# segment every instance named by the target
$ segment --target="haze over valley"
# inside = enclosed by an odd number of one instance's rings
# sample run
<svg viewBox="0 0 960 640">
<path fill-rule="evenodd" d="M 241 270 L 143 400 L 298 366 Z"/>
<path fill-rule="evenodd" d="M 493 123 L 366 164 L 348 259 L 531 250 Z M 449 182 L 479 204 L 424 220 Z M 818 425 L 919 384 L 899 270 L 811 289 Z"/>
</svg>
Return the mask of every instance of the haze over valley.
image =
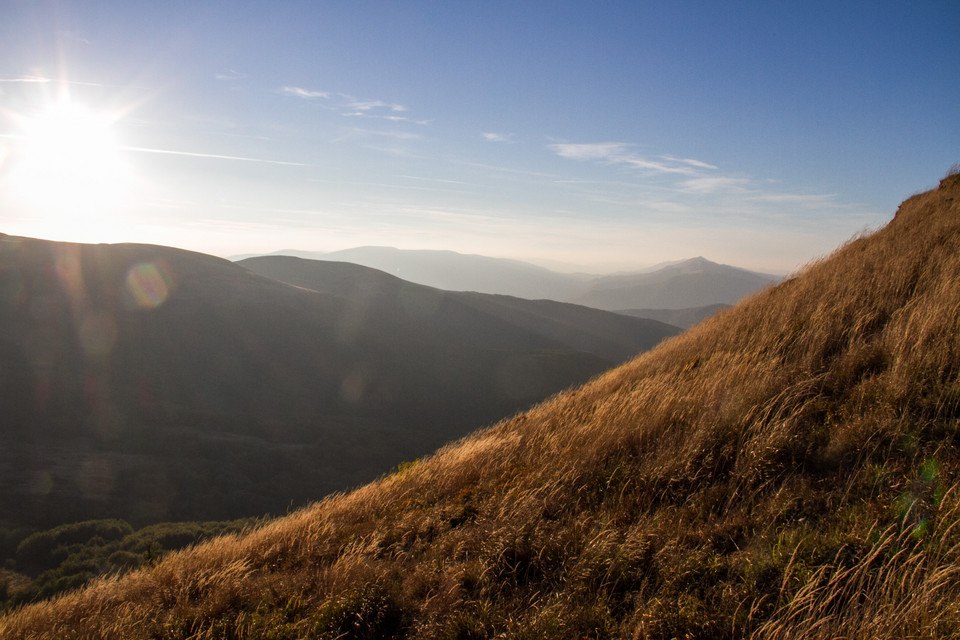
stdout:
<svg viewBox="0 0 960 640">
<path fill-rule="evenodd" d="M 224 519 L 273 512 L 376 477 L 402 461 L 412 459 L 629 358 L 680 331 L 666 324 L 565 304 L 431 289 L 356 265 L 268 257 L 244 261 L 251 269 L 297 285 L 292 287 L 211 256 L 150 245 L 78 245 L 4 236 L 0 253 L 4 314 L 0 316 L 6 405 L 4 520 L 38 524 L 114 516 L 140 523 L 177 519 Z"/>
</svg>

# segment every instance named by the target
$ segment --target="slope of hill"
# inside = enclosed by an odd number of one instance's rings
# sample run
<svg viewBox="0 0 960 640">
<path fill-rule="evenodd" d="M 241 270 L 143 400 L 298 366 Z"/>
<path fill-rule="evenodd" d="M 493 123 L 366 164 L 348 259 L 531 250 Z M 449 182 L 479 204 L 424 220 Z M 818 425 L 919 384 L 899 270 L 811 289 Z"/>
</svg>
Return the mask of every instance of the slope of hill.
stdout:
<svg viewBox="0 0 960 640">
<path fill-rule="evenodd" d="M 0 437 L 0 523 L 50 525 L 91 518 L 120 517 L 138 525 L 165 520 L 221 520 L 279 511 L 370 480 L 398 465 L 623 361 L 676 331 L 654 323 L 563 305 L 550 309 L 525 301 L 468 301 L 352 265 L 323 293 L 278 283 L 224 260 L 169 248 L 141 245 L 77 245 L 3 236 L 0 240 L 0 393 L 5 405 Z M 358 284 L 371 275 L 390 281 L 382 291 Z"/>
<path fill-rule="evenodd" d="M 167 558 L 160 565 L 6 616 L 0 622 L 3 637 L 235 638 L 543 638 L 960 638 L 960 368 L 960 176 L 953 175 L 936 190 L 907 199 L 886 229 L 854 240 L 824 261 L 591 382 L 350 494 L 334 497 L 239 537 L 223 538 Z"/>
<path fill-rule="evenodd" d="M 446 292 L 402 280 L 374 269 L 343 262 L 331 262 L 279 256 L 266 256 L 241 260 L 238 264 L 254 272 L 282 282 L 351 300 L 355 308 L 345 312 L 363 317 L 399 317 L 419 314 L 418 323 L 421 329 L 441 335 L 454 334 L 476 346 L 493 349 L 566 348 L 593 354 L 617 362 L 652 347 L 663 339 L 678 334 L 677 328 L 652 319 L 634 319 L 625 323 L 620 315 L 587 307 L 544 300 L 531 301 L 510 296 L 463 292 Z"/>
<path fill-rule="evenodd" d="M 570 287 L 585 277 L 558 273 L 545 268 L 521 261 L 438 250 L 403 250 L 391 247 L 367 246 L 326 253 L 291 251 L 278 252 L 282 255 L 307 259 L 352 263 L 376 269 L 411 282 L 450 291 L 471 291 L 514 296 L 529 299 L 561 299 L 569 292 Z M 255 256 L 233 258 L 239 260 Z"/>
</svg>

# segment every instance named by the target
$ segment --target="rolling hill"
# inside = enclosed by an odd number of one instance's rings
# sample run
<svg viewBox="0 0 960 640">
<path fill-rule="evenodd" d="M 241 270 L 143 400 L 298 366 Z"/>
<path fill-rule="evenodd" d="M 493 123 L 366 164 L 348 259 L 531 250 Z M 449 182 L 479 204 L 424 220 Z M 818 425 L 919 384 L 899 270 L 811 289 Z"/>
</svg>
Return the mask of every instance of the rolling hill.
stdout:
<svg viewBox="0 0 960 640">
<path fill-rule="evenodd" d="M 850 638 L 960 638 L 960 370 L 960 175 L 949 175 L 937 189 L 907 199 L 884 230 L 854 240 L 803 272 L 579 388 L 440 450 L 437 454 L 349 494 L 335 496 L 241 536 L 225 537 L 169 557 L 155 566 L 0 618 L 0 633 L 9 638 L 300 638 Z"/>
<path fill-rule="evenodd" d="M 222 520 L 274 512 L 368 481 L 396 466 L 621 362 L 678 331 L 673 327 L 569 305 L 549 305 L 500 297 L 454 295 L 408 283 L 359 266 L 329 264 L 310 290 L 263 277 L 224 259 L 164 247 L 144 245 L 82 245 L 0 236 L 0 395 L 4 400 L 4 418 L 0 433 L 0 523 L 50 525 L 89 518 L 120 517 L 138 525 L 167 520 Z"/>
<path fill-rule="evenodd" d="M 542 267 L 521 261 L 439 250 L 405 250 L 392 247 L 366 246 L 325 253 L 289 251 L 280 253 L 299 258 L 352 263 L 376 269 L 411 282 L 450 291 L 471 291 L 512 296 L 529 299 L 563 299 L 572 284 L 578 282 L 582 277 L 558 273 Z"/>
<path fill-rule="evenodd" d="M 378 270 L 344 262 L 331 262 L 279 256 L 263 256 L 238 261 L 239 265 L 261 275 L 296 286 L 349 299 L 356 307 L 344 312 L 365 317 L 415 317 L 420 328 L 439 335 L 457 334 L 459 339 L 484 348 L 501 349 L 511 346 L 522 350 L 529 347 L 568 349 L 594 354 L 612 361 L 622 361 L 629 354 L 647 350 L 663 339 L 678 333 L 677 328 L 657 320 L 645 319 L 641 322 L 623 322 L 619 314 L 608 313 L 588 307 L 543 300 L 528 300 L 510 296 L 465 292 L 443 291 L 405 281 Z"/>
<path fill-rule="evenodd" d="M 560 273 L 519 261 L 462 254 L 450 251 L 404 250 L 388 247 L 359 247 L 330 253 L 288 251 L 280 252 L 288 257 L 358 264 L 379 270 L 412 282 L 451 291 L 469 291 L 513 296 L 528 299 L 549 299 L 609 310 L 630 309 L 680 309 L 720 304 L 732 304 L 744 297 L 779 281 L 781 277 L 714 263 L 701 257 L 664 264 L 648 271 L 599 276 Z M 237 261 L 255 257 L 280 257 L 275 255 L 235 257 Z"/>
</svg>

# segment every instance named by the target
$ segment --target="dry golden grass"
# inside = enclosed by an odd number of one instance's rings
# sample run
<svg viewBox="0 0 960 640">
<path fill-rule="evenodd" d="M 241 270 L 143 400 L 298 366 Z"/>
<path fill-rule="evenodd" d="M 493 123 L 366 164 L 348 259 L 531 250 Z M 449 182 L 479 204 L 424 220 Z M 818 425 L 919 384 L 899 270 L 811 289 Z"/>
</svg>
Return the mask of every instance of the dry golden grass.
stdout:
<svg viewBox="0 0 960 640">
<path fill-rule="evenodd" d="M 791 638 L 828 639 L 855 637 L 874 638 L 934 638 L 955 637 L 958 632 L 957 608 L 960 596 L 960 520 L 955 496 L 951 496 L 949 510 L 941 509 L 937 516 L 946 530 L 932 542 L 920 540 L 911 529 L 890 525 L 885 530 L 871 532 L 869 553 L 854 564 L 844 561 L 840 552 L 833 561 L 817 568 L 812 575 L 802 577 L 803 584 L 782 608 L 757 631 L 756 637 L 783 640 Z M 789 567 L 785 573 L 784 587 L 794 578 Z"/>
<path fill-rule="evenodd" d="M 909 198 L 886 229 L 852 241 L 782 284 L 726 311 L 626 365 L 350 494 L 338 495 L 240 536 L 226 537 L 173 555 L 155 566 L 14 612 L 0 620 L 3 638 L 603 638 L 960 638 L 960 454 L 960 176 L 950 175 L 936 190 Z"/>
</svg>

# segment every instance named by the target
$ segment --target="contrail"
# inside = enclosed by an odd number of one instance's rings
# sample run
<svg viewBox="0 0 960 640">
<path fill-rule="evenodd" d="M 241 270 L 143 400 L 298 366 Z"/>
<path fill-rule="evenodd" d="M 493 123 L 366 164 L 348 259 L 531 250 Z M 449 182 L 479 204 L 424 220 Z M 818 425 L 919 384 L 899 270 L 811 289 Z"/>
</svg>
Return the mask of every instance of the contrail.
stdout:
<svg viewBox="0 0 960 640">
<path fill-rule="evenodd" d="M 148 153 L 175 155 L 203 158 L 219 159 L 270 164 L 288 166 L 311 166 L 308 164 L 295 162 L 274 160 L 227 155 L 202 153 L 182 151 L 137 147 L 122 147 L 123 150 Z"/>
<path fill-rule="evenodd" d="M 25 76 L 27 77 L 9 78 L 0 78 L 0 83 L 47 83 L 52 82 L 52 79 L 38 76 Z"/>
</svg>

